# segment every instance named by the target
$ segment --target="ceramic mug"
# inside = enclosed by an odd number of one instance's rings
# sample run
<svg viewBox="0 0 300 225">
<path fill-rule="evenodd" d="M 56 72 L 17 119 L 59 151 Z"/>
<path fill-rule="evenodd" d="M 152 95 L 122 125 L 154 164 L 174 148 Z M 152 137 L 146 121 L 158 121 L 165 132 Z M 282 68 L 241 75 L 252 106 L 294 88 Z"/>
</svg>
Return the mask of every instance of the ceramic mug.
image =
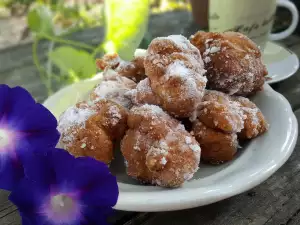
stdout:
<svg viewBox="0 0 300 225">
<path fill-rule="evenodd" d="M 270 40 L 281 40 L 291 35 L 296 28 L 298 23 L 299 17 L 298 11 L 294 3 L 288 0 L 215 0 L 192 0 L 193 14 L 196 21 L 203 26 L 206 23 L 208 23 L 209 31 L 217 32 L 228 31 L 235 31 L 243 33 L 253 40 L 262 49 L 264 48 L 267 41 Z M 291 12 L 292 18 L 292 22 L 286 30 L 278 33 L 270 33 L 272 28 L 277 6 L 286 8 Z M 202 14 L 197 20 L 197 15 L 201 10 Z M 205 14 L 205 7 L 208 7 L 207 13 Z M 204 16 L 209 17 L 206 21 Z"/>
</svg>

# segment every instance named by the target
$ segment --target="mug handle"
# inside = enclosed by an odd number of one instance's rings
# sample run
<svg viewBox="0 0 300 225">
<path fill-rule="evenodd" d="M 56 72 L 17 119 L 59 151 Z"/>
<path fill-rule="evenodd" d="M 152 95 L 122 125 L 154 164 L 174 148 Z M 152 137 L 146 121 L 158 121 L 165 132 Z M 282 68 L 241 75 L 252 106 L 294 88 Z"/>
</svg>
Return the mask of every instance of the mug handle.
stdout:
<svg viewBox="0 0 300 225">
<path fill-rule="evenodd" d="M 283 31 L 278 33 L 270 34 L 269 39 L 274 41 L 283 39 L 289 36 L 293 33 L 297 26 L 299 19 L 299 14 L 297 9 L 295 5 L 291 2 L 287 0 L 280 0 L 278 1 L 277 2 L 277 6 L 284 7 L 288 9 L 291 12 L 292 16 L 292 21 L 290 25 L 287 29 Z"/>
</svg>

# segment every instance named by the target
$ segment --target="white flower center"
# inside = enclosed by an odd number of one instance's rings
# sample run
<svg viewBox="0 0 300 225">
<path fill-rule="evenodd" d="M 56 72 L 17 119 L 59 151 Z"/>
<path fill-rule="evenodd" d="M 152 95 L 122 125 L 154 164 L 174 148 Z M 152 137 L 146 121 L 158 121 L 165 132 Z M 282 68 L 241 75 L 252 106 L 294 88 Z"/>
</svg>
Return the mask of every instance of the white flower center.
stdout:
<svg viewBox="0 0 300 225">
<path fill-rule="evenodd" d="M 40 213 L 44 216 L 50 221 L 54 224 L 72 224 L 76 221 L 82 220 L 81 219 L 81 206 L 78 197 L 75 193 L 50 193 L 50 198 L 47 198 L 47 201 L 41 206 Z"/>
<path fill-rule="evenodd" d="M 70 197 L 64 194 L 60 194 L 53 196 L 51 199 L 51 207 L 53 211 L 53 212 L 58 213 L 63 213 L 61 214 L 72 212 L 70 211 L 74 210 L 75 204 L 74 200 Z"/>
<path fill-rule="evenodd" d="M 9 133 L 8 131 L 4 129 L 0 129 L 0 148 L 5 148 L 9 143 L 10 142 Z"/>
</svg>

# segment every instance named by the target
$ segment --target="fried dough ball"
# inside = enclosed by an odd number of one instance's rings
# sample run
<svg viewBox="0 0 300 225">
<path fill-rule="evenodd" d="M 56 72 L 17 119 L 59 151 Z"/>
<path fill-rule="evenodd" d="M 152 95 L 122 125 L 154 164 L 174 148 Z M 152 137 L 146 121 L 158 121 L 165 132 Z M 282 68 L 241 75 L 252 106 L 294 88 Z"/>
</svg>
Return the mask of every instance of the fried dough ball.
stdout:
<svg viewBox="0 0 300 225">
<path fill-rule="evenodd" d="M 126 77 L 133 80 L 133 81 L 138 82 L 143 79 L 146 78 L 144 64 L 144 56 L 140 55 L 135 56 L 135 57 L 132 61 L 128 62 L 121 59 L 117 53 L 112 53 L 114 54 L 107 54 L 102 57 L 103 58 L 96 60 L 96 64 L 99 69 L 104 70 L 108 68 L 115 70 L 119 75 Z"/>
<path fill-rule="evenodd" d="M 206 80 L 204 67 L 202 59 L 198 49 L 191 44 L 186 38 L 180 35 L 170 35 L 172 36 L 156 38 L 150 43 L 144 63 L 146 73 L 150 81 L 151 89 L 159 100 L 160 106 L 166 111 L 176 117 L 180 117 L 184 118 L 193 116 L 200 103 L 203 96 L 207 80 Z"/>
<path fill-rule="evenodd" d="M 126 134 L 121 143 L 121 150 L 126 161 L 128 175 L 142 182 L 167 187 L 177 187 L 193 177 L 193 174 L 198 170 L 198 166 L 200 159 L 200 147 L 196 140 L 185 130 L 183 125 L 178 121 L 172 118 L 167 114 L 158 106 L 145 104 L 137 107 L 133 107 L 130 112 L 128 118 L 128 123 L 129 129 Z"/>
<path fill-rule="evenodd" d="M 221 104 L 229 104 L 231 100 L 229 95 L 228 95 L 224 93 L 219 91 L 209 90 L 205 90 L 205 93 L 203 97 L 202 101 L 215 101 Z"/>
<path fill-rule="evenodd" d="M 90 94 L 90 100 L 93 101 L 98 101 L 104 99 L 106 99 L 111 100 L 124 107 L 128 109 L 132 108 L 132 103 L 130 99 L 124 94 L 130 90 L 134 89 L 136 87 L 136 83 L 133 81 L 125 77 L 119 76 L 115 71 L 111 70 L 105 70 L 103 76 L 104 76 L 102 81 L 94 88 Z"/>
<path fill-rule="evenodd" d="M 135 105 L 151 104 L 152 105 L 160 105 L 160 103 L 159 99 L 153 92 L 151 88 L 149 78 L 146 78 L 138 83 L 135 89 L 132 90 L 127 92 L 126 95 L 127 96 L 131 99 L 131 102 Z"/>
<path fill-rule="evenodd" d="M 243 112 L 239 106 L 240 105 L 228 104 L 223 104 L 216 102 L 212 101 L 202 102 L 201 108 L 199 111 L 198 115 L 198 119 L 202 122 L 207 126 L 214 129 L 218 129 L 222 131 L 232 133 L 236 132 L 240 132 L 244 127 Z"/>
<path fill-rule="evenodd" d="M 245 116 L 244 119 L 244 128 L 238 135 L 239 139 L 243 140 L 248 139 L 252 139 L 266 132 L 267 131 L 269 126 L 264 116 L 258 107 L 252 102 L 248 99 L 243 97 L 232 97 L 232 100 L 237 102 L 241 105 L 241 109 L 242 109 Z"/>
<path fill-rule="evenodd" d="M 67 109 L 59 118 L 58 129 L 61 135 L 59 145 L 76 157 L 89 156 L 94 158 L 107 164 L 109 164 L 113 158 L 113 141 L 123 138 L 127 125 L 127 111 L 121 106 L 109 100 L 101 100 L 94 104 L 90 104 L 86 102 L 81 102 Z"/>
<path fill-rule="evenodd" d="M 115 103 L 115 102 L 108 100 L 102 100 L 95 103 L 95 107 L 97 108 L 97 114 L 98 120 L 101 126 L 114 142 L 116 140 L 121 140 L 125 134 L 127 127 L 127 120 L 128 112 L 125 108 L 120 105 Z"/>
<path fill-rule="evenodd" d="M 221 92 L 215 91 L 206 90 L 203 98 L 203 102 L 202 102 L 198 112 L 198 119 L 207 126 L 213 129 L 217 129 L 226 132 L 233 133 L 240 132 L 244 127 L 244 116 L 243 111 L 240 106 L 240 104 L 230 100 L 229 96 Z"/>
<path fill-rule="evenodd" d="M 193 125 L 192 132 L 199 143 L 201 147 L 201 159 L 206 162 L 213 164 L 218 164 L 232 160 L 237 151 L 238 145 L 237 133 L 227 133 L 213 129 L 209 128 L 203 123 L 199 121 L 195 121 Z"/>
<path fill-rule="evenodd" d="M 207 72 L 207 77 L 208 81 L 207 85 L 209 88 L 222 91 L 231 95 L 237 95 L 246 96 L 251 95 L 262 89 L 266 78 L 265 77 L 268 73 L 265 66 L 262 62 L 260 49 L 248 38 L 242 34 L 235 32 L 228 32 L 220 33 L 199 31 L 194 35 L 192 35 L 190 39 L 192 44 L 196 46 L 200 50 Z"/>
</svg>

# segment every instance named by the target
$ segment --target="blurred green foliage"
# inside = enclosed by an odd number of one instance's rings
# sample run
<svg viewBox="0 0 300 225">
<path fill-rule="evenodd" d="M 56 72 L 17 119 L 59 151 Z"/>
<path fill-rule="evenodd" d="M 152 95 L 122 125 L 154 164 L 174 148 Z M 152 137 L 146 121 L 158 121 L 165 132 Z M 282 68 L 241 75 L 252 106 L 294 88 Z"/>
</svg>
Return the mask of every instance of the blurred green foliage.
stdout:
<svg viewBox="0 0 300 225">
<path fill-rule="evenodd" d="M 32 32 L 43 34 L 54 35 L 54 26 L 52 18 L 53 18 L 53 14 L 49 7 L 47 7 L 44 5 L 38 5 L 28 12 L 27 17 L 27 21 L 28 25 Z"/>
<path fill-rule="evenodd" d="M 52 82 L 57 81 L 67 84 L 90 78 L 96 74 L 95 57 L 108 52 L 117 52 L 121 58 L 128 60 L 132 59 L 135 49 L 140 46 L 147 47 L 151 40 L 151 36 L 147 32 L 149 14 L 178 9 L 188 9 L 188 5 L 185 0 L 89 0 L 81 1 L 81 4 L 73 4 L 74 1 L 62 0 L 0 0 L 0 6 L 8 7 L 23 6 L 27 12 L 27 19 L 28 27 L 33 35 L 34 40 L 32 49 L 34 62 L 38 68 L 42 81 L 44 82 L 49 94 L 52 94 Z M 106 33 L 104 43 L 99 43 L 98 46 L 93 46 L 67 39 L 68 34 L 80 30 L 104 24 Z M 38 42 L 45 39 L 50 41 L 48 56 L 48 62 L 46 66 L 41 64 L 37 55 Z M 54 73 L 53 67 L 58 68 L 59 72 Z"/>
<path fill-rule="evenodd" d="M 129 60 L 133 58 L 134 51 L 140 44 L 143 38 L 147 28 L 148 23 L 149 9 L 149 0 L 136 0 L 124 1 L 124 5 L 118 0 L 110 0 L 105 2 L 105 15 L 106 39 L 104 44 L 104 48 L 105 52 L 117 52 L 123 60 Z"/>
<path fill-rule="evenodd" d="M 82 50 L 80 50 L 67 46 L 63 46 L 55 49 L 48 54 L 49 57 L 52 62 L 59 67 L 61 71 L 69 77 L 71 82 L 76 82 L 82 79 L 90 78 L 92 76 L 96 74 L 96 67 L 94 61 L 94 59 L 92 55 L 86 51 Z"/>
</svg>

